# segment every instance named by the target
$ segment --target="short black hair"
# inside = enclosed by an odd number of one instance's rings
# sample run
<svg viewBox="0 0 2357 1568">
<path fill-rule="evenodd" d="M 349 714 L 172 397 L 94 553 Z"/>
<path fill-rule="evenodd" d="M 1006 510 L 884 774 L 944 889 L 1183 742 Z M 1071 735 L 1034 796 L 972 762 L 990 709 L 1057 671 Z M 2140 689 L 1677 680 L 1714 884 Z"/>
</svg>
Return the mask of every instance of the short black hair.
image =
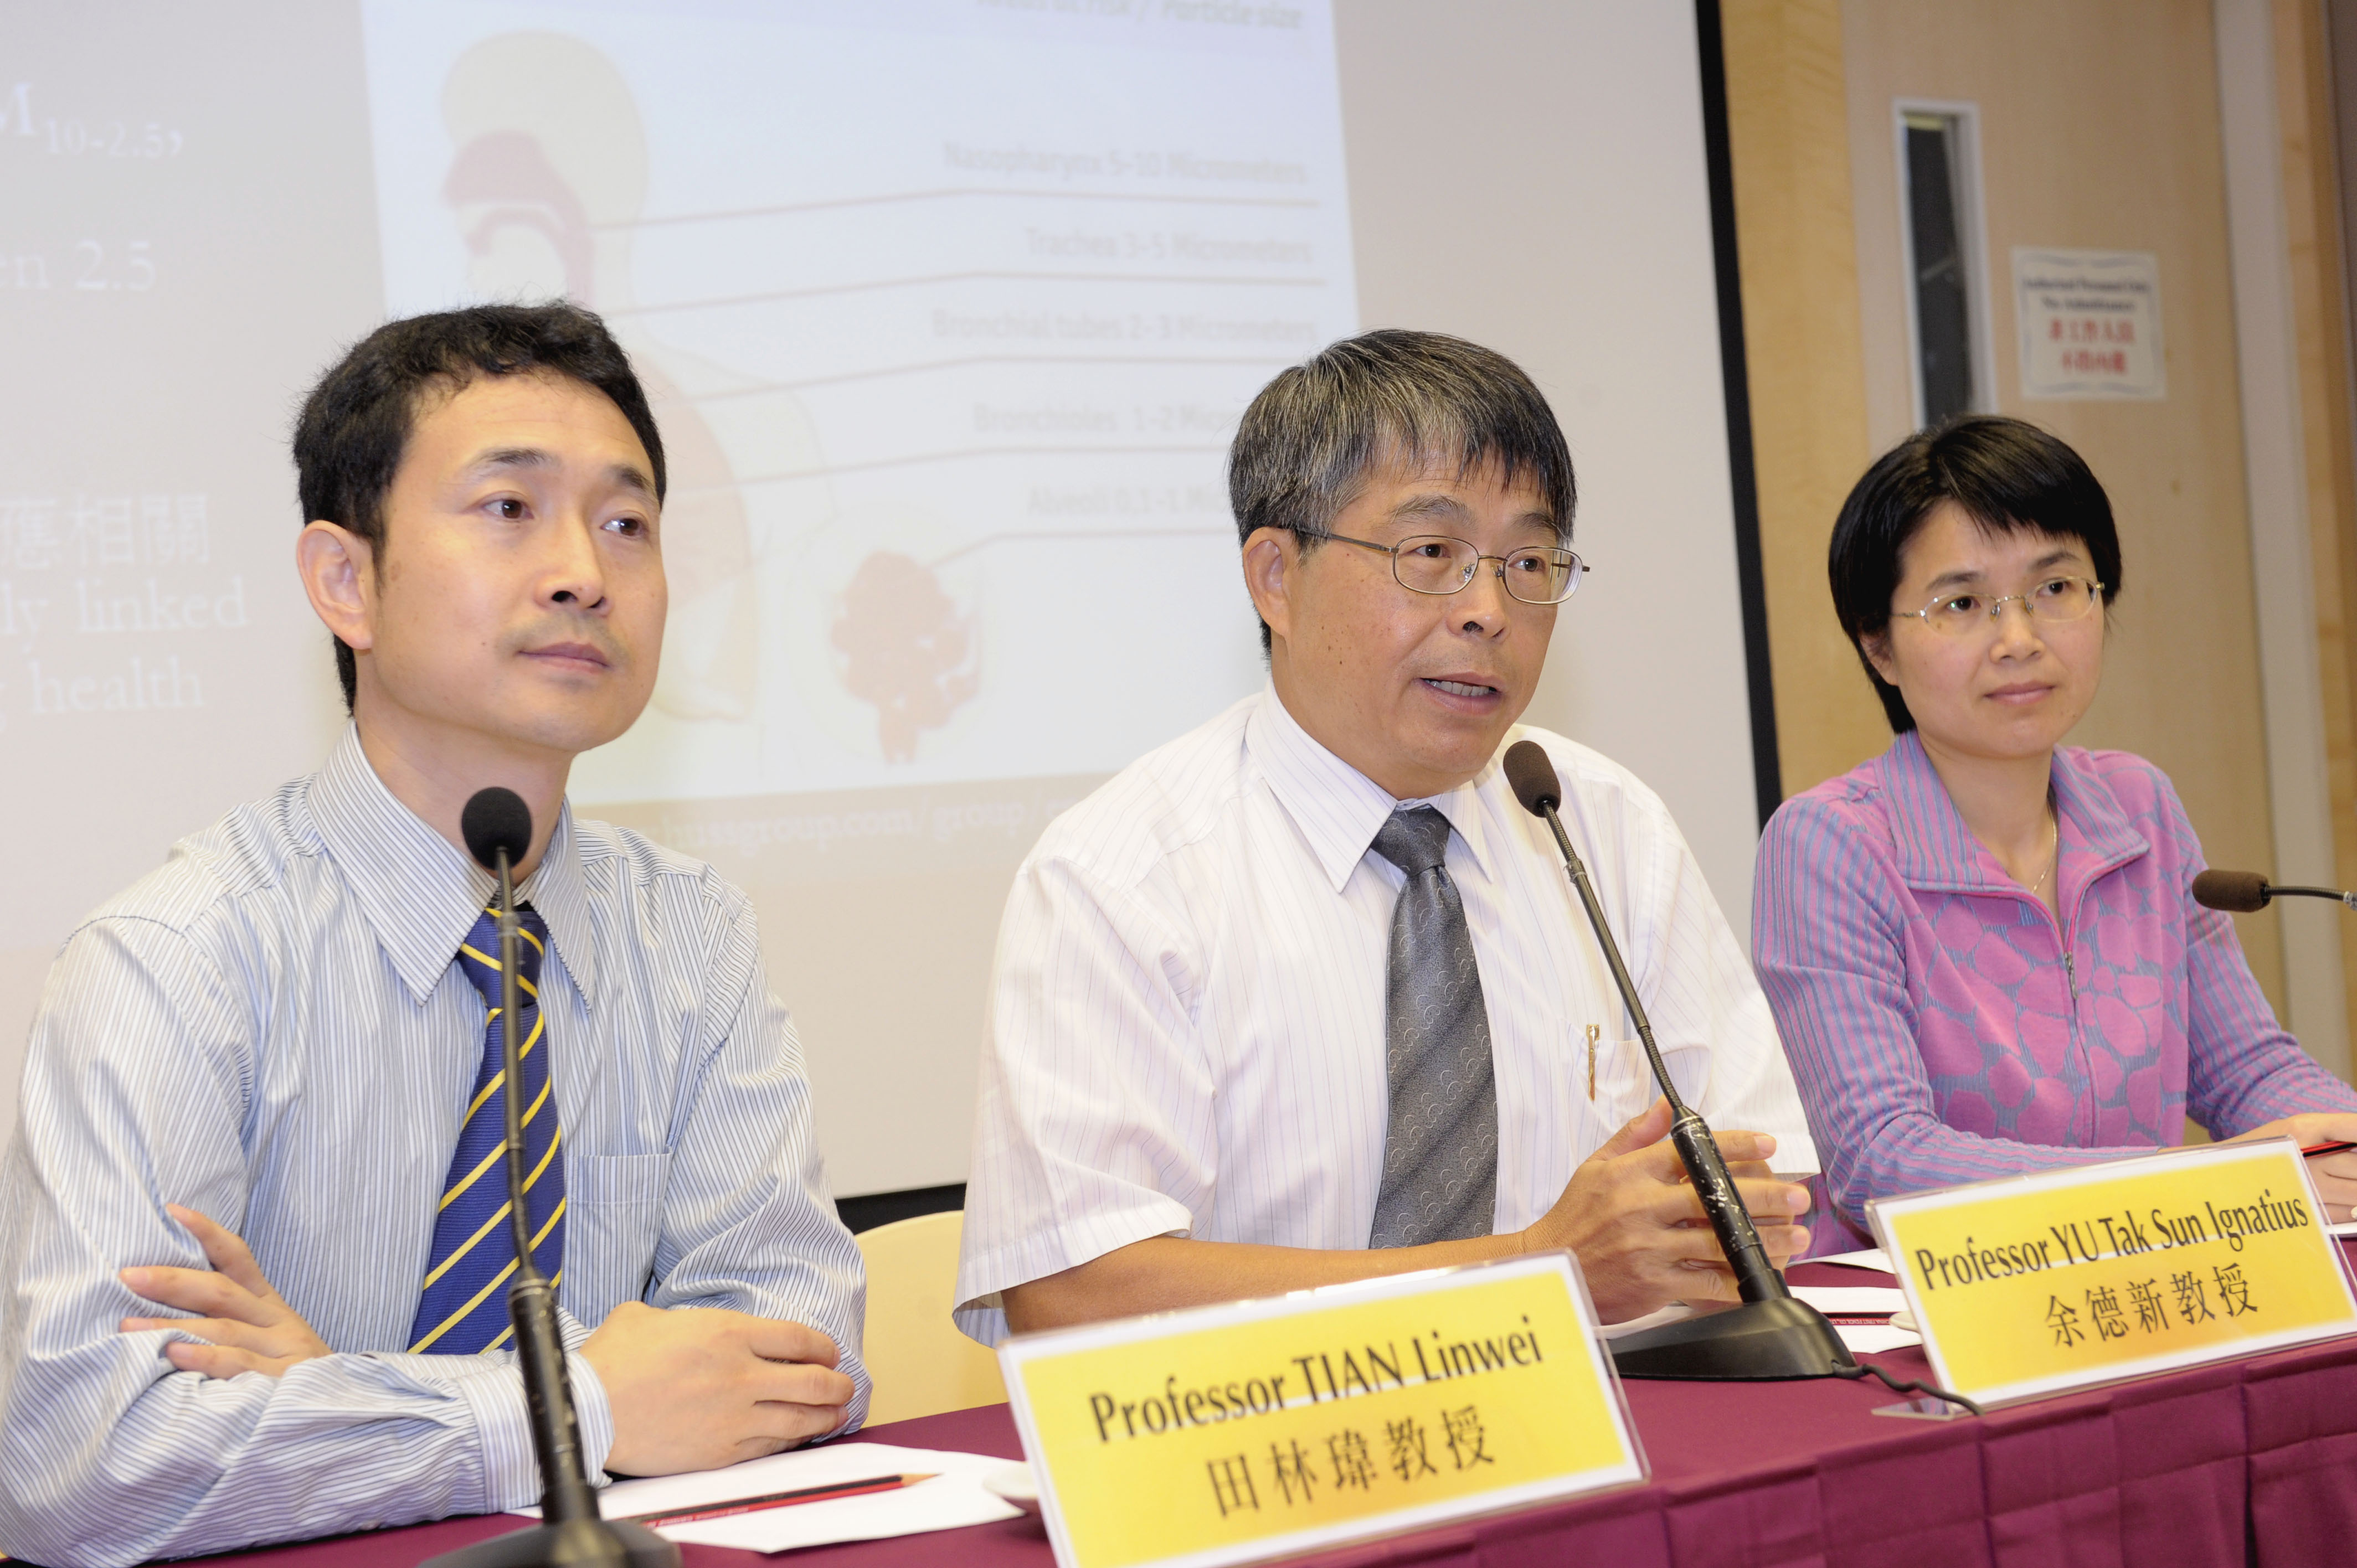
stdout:
<svg viewBox="0 0 2357 1568">
<path fill-rule="evenodd" d="M 304 520 L 333 521 L 362 538 L 381 558 L 385 543 L 384 499 L 393 482 L 420 409 L 427 396 L 453 394 L 481 378 L 536 373 L 564 376 L 606 394 L 624 414 L 646 451 L 659 503 L 667 483 L 663 447 L 645 394 L 623 350 L 597 314 L 567 301 L 536 305 L 489 305 L 408 317 L 385 324 L 357 343 L 320 379 L 305 402 L 294 432 L 293 449 Z M 348 711 L 356 700 L 356 662 L 352 649 L 336 640 L 337 667 Z"/>
<path fill-rule="evenodd" d="M 2084 460 L 2068 444 L 2027 421 L 1998 415 L 1967 413 L 1911 435 L 1874 463 L 1853 489 L 1841 509 L 1829 546 L 1828 571 L 1836 616 L 1857 652 L 1895 734 L 1916 727 L 1899 691 L 1883 680 L 1866 655 L 1865 639 L 1888 630 L 1904 550 L 1940 502 L 1954 502 L 1985 529 L 1998 532 L 2032 531 L 2084 543 L 2102 583 L 2105 606 L 2117 599 L 2123 580 L 2120 551 L 2111 502 Z"/>
<path fill-rule="evenodd" d="M 1361 489 L 1372 469 L 1383 463 L 1454 464 L 1460 477 L 1493 466 L 1507 485 L 1527 477 L 1542 491 L 1558 542 L 1568 543 L 1577 504 L 1576 481 L 1567 443 L 1544 396 L 1519 366 L 1495 351 L 1447 334 L 1382 328 L 1332 344 L 1304 363 L 1283 371 L 1256 395 L 1241 418 L 1229 459 L 1229 489 L 1241 543 L 1263 527 L 1289 531 L 1309 550 Z M 1260 628 L 1265 651 L 1270 645 L 1269 628 Z"/>
</svg>

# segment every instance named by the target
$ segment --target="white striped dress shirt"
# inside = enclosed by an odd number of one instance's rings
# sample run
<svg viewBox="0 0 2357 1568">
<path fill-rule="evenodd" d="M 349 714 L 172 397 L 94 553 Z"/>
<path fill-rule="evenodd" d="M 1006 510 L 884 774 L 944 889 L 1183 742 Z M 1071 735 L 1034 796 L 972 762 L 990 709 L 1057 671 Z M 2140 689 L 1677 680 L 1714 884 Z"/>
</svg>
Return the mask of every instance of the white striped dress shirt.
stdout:
<svg viewBox="0 0 2357 1568">
<path fill-rule="evenodd" d="M 1388 1123 L 1383 988 L 1389 927 L 1403 875 L 1369 847 L 1397 801 L 1309 736 L 1267 688 L 1191 734 L 1148 755 L 1054 822 L 1017 875 L 997 947 L 957 1293 L 959 1326 L 987 1344 L 1005 1337 L 998 1293 L 1156 1235 L 1334 1250 L 1368 1246 Z M 1544 824 L 1520 808 L 1495 759 L 1474 780 L 1430 801 L 1452 822 L 1446 865 L 1463 899 L 1491 1030 L 1500 1134 L 1496 1230 L 1522 1230 L 1553 1207 L 1577 1165 L 1654 1097 L 1640 1046 Z M 1780 1172 L 1817 1169 L 1804 1117 L 1764 998 L 1692 854 L 1658 797 L 1622 768 L 1558 735 L 1518 725 L 1553 757 L 1566 790 L 1561 817 L 1588 867 L 1674 1079 L 1715 1126 L 1773 1133 Z M 1587 1032 L 1598 1034 L 1592 1096 Z"/>
<path fill-rule="evenodd" d="M 88 918 L 56 960 L 36 1017 L 0 1205 L 0 1550 L 50 1564 L 115 1564 L 529 1504 L 539 1491 L 524 1401 L 512 1356 L 405 1355 L 452 1151 L 484 1046 L 485 1004 L 453 960 L 491 880 L 383 789 L 350 729 L 321 770 L 179 843 L 166 865 Z M 863 1275 L 855 1244 L 834 1214 L 813 1140 L 809 1088 L 791 1022 L 765 983 L 749 903 L 708 867 L 569 811 L 524 888 L 553 938 L 541 979 L 568 1197 L 560 1301 L 572 1347 L 619 1304 L 721 1306 L 803 1322 L 834 1337 L 865 1410 Z M 173 1316 L 130 1294 L 116 1272 L 131 1264 L 205 1267 L 202 1252 L 163 1208 L 173 1201 L 204 1213 L 244 1237 L 267 1278 L 336 1353 L 270 1376 L 212 1380 L 172 1369 L 161 1348 L 179 1331 L 118 1332 L 124 1316 Z M 569 1361 L 592 1476 L 611 1444 L 612 1419 L 597 1377 L 577 1353 Z"/>
</svg>

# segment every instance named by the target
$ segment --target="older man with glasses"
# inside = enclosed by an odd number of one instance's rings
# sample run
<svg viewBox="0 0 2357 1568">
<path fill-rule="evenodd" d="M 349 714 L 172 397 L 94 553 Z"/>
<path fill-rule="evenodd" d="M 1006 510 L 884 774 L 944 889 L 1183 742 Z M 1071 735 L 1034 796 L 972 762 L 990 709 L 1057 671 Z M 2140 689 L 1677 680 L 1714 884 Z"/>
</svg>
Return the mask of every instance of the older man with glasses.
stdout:
<svg viewBox="0 0 2357 1568">
<path fill-rule="evenodd" d="M 1569 545 L 1575 494 L 1567 446 L 1542 395 L 1511 361 L 1438 334 L 1382 331 L 1336 344 L 1265 387 L 1243 416 L 1230 461 L 1245 585 L 1262 621 L 1269 686 L 1129 768 L 1052 825 L 1017 875 L 998 945 L 958 1294 L 960 1325 L 976 1338 L 1560 1247 L 1577 1254 L 1602 1315 L 1625 1319 L 1678 1300 L 1733 1299 L 1735 1286 L 1673 1149 L 1631 1027 L 1543 827 L 1517 806 L 1498 761 L 1512 739 L 1543 744 L 1564 781 L 1563 818 L 1593 873 L 1680 1090 L 1721 1128 L 1720 1141 L 1773 1259 L 1800 1249 L 1807 1192 L 1769 1174 L 1817 1169 L 1798 1099 L 1764 999 L 1691 854 L 1658 797 L 1623 768 L 1566 738 L 1516 725 L 1537 686 L 1555 618 L 1588 569 Z"/>
</svg>

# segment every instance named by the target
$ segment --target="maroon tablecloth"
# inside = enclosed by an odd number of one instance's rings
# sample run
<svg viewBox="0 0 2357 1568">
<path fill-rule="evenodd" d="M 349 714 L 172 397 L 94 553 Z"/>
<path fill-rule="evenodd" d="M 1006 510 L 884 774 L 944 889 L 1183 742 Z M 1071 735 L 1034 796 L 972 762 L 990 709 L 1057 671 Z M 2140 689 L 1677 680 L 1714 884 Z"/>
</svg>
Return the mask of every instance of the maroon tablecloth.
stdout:
<svg viewBox="0 0 2357 1568">
<path fill-rule="evenodd" d="M 1653 1475 L 1648 1485 L 1318 1555 L 1318 1568 L 1435 1563 L 1495 1568 L 1593 1563 L 1617 1568 L 1837 1568 L 1885 1563 L 1912 1568 L 1988 1564 L 2017 1568 L 2208 1568 L 2247 1561 L 2265 1567 L 2345 1561 L 2357 1548 L 2357 1340 L 2343 1340 L 1947 1422 L 1888 1419 L 1868 1412 L 1897 1399 L 1878 1383 L 1625 1384 Z M 1052 1557 L 1040 1523 L 1028 1518 L 955 1532 L 816 1549 L 792 1554 L 793 1568 L 916 1568 L 954 1557 L 959 1568 L 1049 1568 Z M 503 1517 L 460 1520 L 210 1560 L 280 1568 L 393 1568 L 516 1526 Z M 854 1438 L 1021 1456 L 1006 1407 L 993 1406 L 881 1426 Z M 790 1560 L 691 1544 L 682 1551 L 689 1565 L 752 1564 Z M 1801 1265 L 1797 1283 L 1888 1283 L 1856 1270 Z M 1901 1378 L 1930 1376 L 1919 1350 L 1872 1357 Z"/>
</svg>

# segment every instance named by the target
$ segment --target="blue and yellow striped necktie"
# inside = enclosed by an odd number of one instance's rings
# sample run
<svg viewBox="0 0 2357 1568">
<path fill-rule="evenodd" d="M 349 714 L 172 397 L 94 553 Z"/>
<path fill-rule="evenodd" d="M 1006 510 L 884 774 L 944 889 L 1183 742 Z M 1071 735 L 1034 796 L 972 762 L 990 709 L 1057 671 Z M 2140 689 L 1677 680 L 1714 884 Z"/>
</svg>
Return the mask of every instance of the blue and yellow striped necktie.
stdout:
<svg viewBox="0 0 2357 1568">
<path fill-rule="evenodd" d="M 490 1007 L 483 1054 L 440 1203 L 423 1290 L 409 1344 L 410 1353 L 470 1355 L 501 1348 L 512 1336 L 505 1289 L 515 1270 L 506 1164 L 504 1046 L 501 1032 L 498 920 L 489 909 L 474 923 L 456 960 Z M 533 1255 L 544 1273 L 561 1283 L 565 1201 L 559 1118 L 550 1088 L 549 1057 L 536 993 L 547 929 L 528 903 L 519 905 L 522 1133 L 527 1176 L 525 1208 L 532 1226 Z"/>
</svg>

